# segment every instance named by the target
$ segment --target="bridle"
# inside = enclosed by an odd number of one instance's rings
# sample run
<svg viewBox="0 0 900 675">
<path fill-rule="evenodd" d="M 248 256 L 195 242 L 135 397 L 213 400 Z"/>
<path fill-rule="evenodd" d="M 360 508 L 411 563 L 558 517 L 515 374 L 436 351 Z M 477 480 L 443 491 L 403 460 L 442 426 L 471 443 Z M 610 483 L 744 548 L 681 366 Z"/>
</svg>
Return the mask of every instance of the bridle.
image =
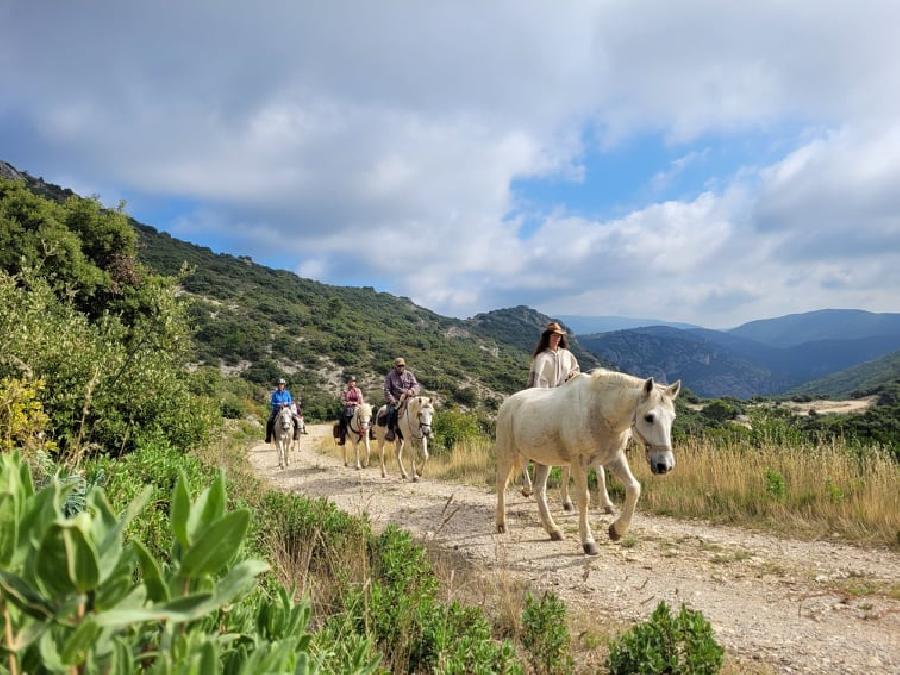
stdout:
<svg viewBox="0 0 900 675">
<path fill-rule="evenodd" d="M 357 415 L 357 411 L 360 410 L 360 406 L 356 406 L 353 415 L 348 423 L 348 427 L 351 432 L 359 436 L 360 441 L 364 438 L 365 433 L 371 425 L 371 419 L 367 422 L 360 422 L 360 426 L 357 430 L 353 428 L 353 421 Z"/>
<path fill-rule="evenodd" d="M 664 445 L 650 443 L 639 429 L 637 424 L 638 406 L 636 405 L 633 416 L 631 428 L 645 446 L 645 452 L 648 462 L 650 461 L 649 456 L 652 451 L 656 450 L 656 452 L 671 452 L 670 448 Z"/>
<path fill-rule="evenodd" d="M 413 438 L 421 441 L 424 437 L 432 435 L 432 424 L 424 424 L 422 421 L 421 410 L 418 414 L 418 436 L 414 431 L 412 434 Z M 409 404 L 409 400 L 407 400 L 404 410 L 404 414 L 408 418 L 410 417 Z"/>
</svg>

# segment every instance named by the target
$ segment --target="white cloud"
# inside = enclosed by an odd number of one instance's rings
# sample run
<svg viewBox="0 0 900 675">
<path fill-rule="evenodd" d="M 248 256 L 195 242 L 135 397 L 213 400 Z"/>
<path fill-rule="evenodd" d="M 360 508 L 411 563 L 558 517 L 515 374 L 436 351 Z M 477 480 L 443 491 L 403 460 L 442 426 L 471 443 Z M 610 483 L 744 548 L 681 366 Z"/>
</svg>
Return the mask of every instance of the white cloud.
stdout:
<svg viewBox="0 0 900 675">
<path fill-rule="evenodd" d="M 256 259 L 288 254 L 300 274 L 340 283 L 341 260 L 352 259 L 357 274 L 389 278 L 395 290 L 441 311 L 466 314 L 505 302 L 527 302 L 558 311 L 632 314 L 715 323 L 829 305 L 897 309 L 898 181 L 900 177 L 900 43 L 896 37 L 900 6 L 893 2 L 813 3 L 644 0 L 557 5 L 542 3 L 267 3 L 264 13 L 252 3 L 174 4 L 165 8 L 118 3 L 81 5 L 0 4 L 0 90 L 14 93 L 0 102 L 0 143 L 36 164 L 21 167 L 127 192 L 187 198 L 202 205 L 176 223 L 176 235 L 216 234 Z M 615 220 L 519 212 L 510 195 L 513 180 L 537 176 L 582 181 L 586 157 L 639 132 L 662 133 L 674 147 L 697 138 L 725 143 L 736 131 L 772 134 L 789 127 L 806 140 L 769 167 L 749 166 L 734 176 L 711 176 L 709 191 L 681 202 L 645 203 Z M 658 189 L 707 157 L 705 150 L 689 150 L 650 183 Z M 519 217 L 541 222 L 534 234 L 522 241 Z"/>
</svg>

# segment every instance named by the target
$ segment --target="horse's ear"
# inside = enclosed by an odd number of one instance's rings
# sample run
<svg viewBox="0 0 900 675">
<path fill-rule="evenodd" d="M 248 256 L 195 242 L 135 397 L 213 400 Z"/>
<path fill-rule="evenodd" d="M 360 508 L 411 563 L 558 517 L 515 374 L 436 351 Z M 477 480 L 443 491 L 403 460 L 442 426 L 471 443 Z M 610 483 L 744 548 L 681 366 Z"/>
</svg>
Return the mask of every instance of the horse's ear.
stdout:
<svg viewBox="0 0 900 675">
<path fill-rule="evenodd" d="M 654 387 L 654 381 L 652 377 L 646 379 L 643 389 L 645 395 L 649 395 L 653 391 Z"/>
<path fill-rule="evenodd" d="M 680 391 L 681 384 L 681 380 L 679 378 L 677 381 L 668 387 L 668 393 L 672 398 L 676 398 Z"/>
</svg>

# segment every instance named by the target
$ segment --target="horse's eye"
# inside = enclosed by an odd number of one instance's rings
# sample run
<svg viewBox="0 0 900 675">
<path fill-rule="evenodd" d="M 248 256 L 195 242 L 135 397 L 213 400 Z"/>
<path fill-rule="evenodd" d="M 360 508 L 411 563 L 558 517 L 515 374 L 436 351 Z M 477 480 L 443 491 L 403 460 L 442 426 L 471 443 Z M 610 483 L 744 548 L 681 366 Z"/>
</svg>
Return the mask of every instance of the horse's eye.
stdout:
<svg viewBox="0 0 900 675">
<path fill-rule="evenodd" d="M 646 414 L 644 418 L 645 422 L 649 424 L 653 424 L 654 420 L 654 415 L 652 414 Z"/>
</svg>

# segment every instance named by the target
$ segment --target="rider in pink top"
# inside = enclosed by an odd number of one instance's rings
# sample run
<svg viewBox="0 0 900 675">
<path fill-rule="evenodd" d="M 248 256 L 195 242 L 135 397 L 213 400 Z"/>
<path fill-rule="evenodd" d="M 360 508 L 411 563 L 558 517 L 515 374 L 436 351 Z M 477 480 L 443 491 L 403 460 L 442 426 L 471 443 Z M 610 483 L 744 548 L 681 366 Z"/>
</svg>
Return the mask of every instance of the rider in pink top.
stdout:
<svg viewBox="0 0 900 675">
<path fill-rule="evenodd" d="M 340 437 L 339 444 L 344 445 L 346 441 L 346 436 L 348 424 L 352 418 L 355 411 L 356 407 L 364 402 L 363 394 L 356 384 L 356 378 L 351 376 L 348 380 L 346 389 L 341 393 L 342 413 L 340 419 Z"/>
</svg>

